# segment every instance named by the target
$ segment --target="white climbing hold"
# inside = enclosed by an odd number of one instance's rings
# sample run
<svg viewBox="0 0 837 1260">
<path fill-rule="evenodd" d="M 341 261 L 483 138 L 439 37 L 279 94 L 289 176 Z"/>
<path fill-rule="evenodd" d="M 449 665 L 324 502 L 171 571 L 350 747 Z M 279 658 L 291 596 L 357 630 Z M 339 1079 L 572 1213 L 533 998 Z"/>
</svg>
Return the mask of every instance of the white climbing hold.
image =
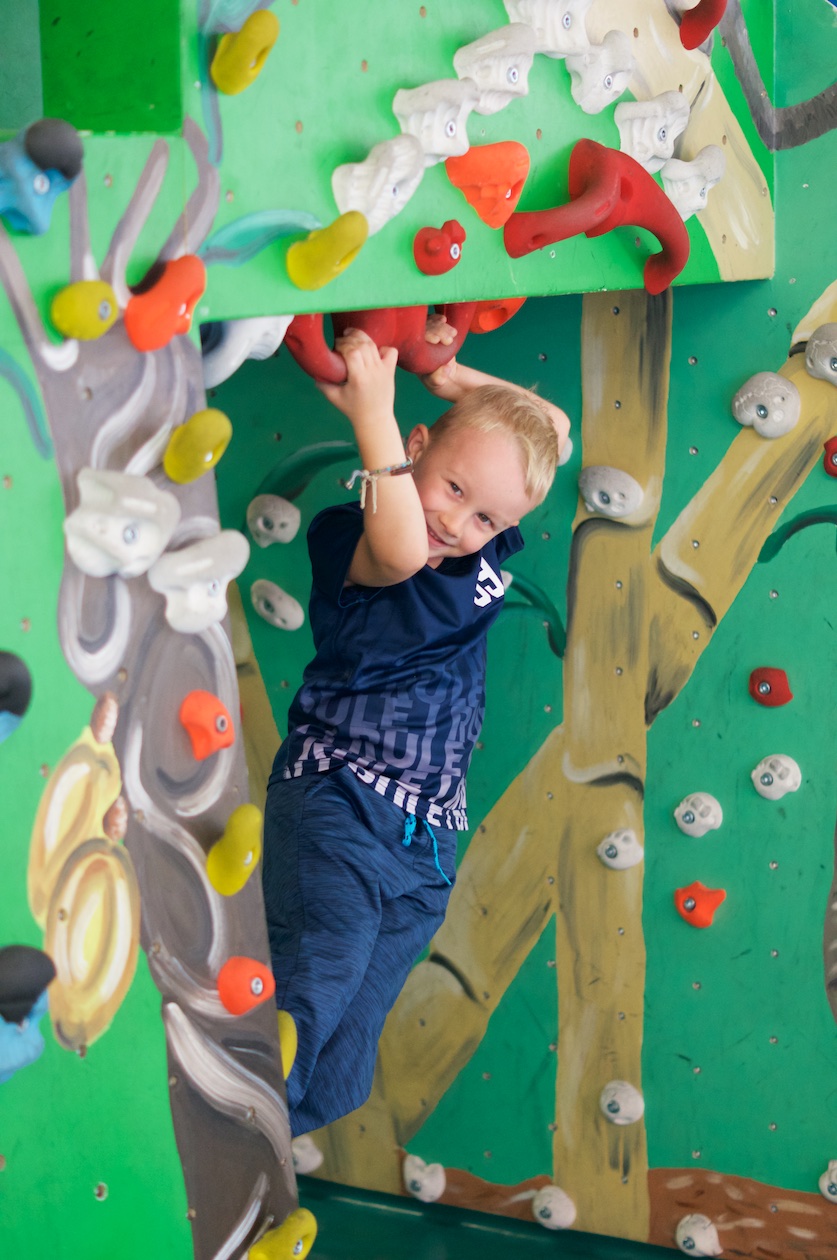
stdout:
<svg viewBox="0 0 837 1260">
<path fill-rule="evenodd" d="M 266 621 L 277 628 L 290 631 L 299 629 L 304 623 L 304 610 L 297 600 L 276 584 L 266 579 L 257 579 L 250 588 L 251 602 L 256 612 Z"/>
<path fill-rule="evenodd" d="M 720 1243 L 716 1227 L 709 1217 L 699 1212 L 682 1217 L 676 1228 L 675 1240 L 680 1250 L 694 1257 L 716 1257 L 721 1255 L 723 1250 Z"/>
<path fill-rule="evenodd" d="M 614 119 L 619 130 L 621 150 L 633 158 L 650 173 L 657 173 L 673 155 L 675 142 L 684 131 L 689 120 L 690 110 L 687 99 L 682 92 L 672 90 L 661 93 L 649 100 L 618 103 L 614 112 Z"/>
<path fill-rule="evenodd" d="M 536 52 L 561 60 L 568 55 L 581 53 L 590 48 L 590 41 L 586 28 L 585 18 L 593 0 L 503 0 L 510 21 L 528 24 L 532 27 L 536 40 Z"/>
<path fill-rule="evenodd" d="M 159 488 L 146 477 L 102 469 L 82 468 L 77 475 L 80 503 L 64 522 L 67 550 L 71 559 L 81 572 L 94 577 L 104 577 L 115 574 L 127 580 L 146 572 L 165 550 L 180 519 L 180 506 L 174 494 Z"/>
<path fill-rule="evenodd" d="M 412 1196 L 426 1203 L 437 1201 L 444 1193 L 446 1185 L 445 1168 L 440 1163 L 427 1164 L 418 1156 L 406 1155 L 402 1167 L 402 1175 L 405 1188 Z"/>
<path fill-rule="evenodd" d="M 516 98 L 528 95 L 528 76 L 534 57 L 536 41 L 534 32 L 530 26 L 520 23 L 511 23 L 460 48 L 454 55 L 453 66 L 459 79 L 470 79 L 476 84 L 479 94 L 474 110 L 479 114 L 488 115 L 498 112 Z"/>
<path fill-rule="evenodd" d="M 631 475 L 620 469 L 602 465 L 592 465 L 583 469 L 579 477 L 579 489 L 587 510 L 611 518 L 618 519 L 632 515 L 641 507 L 644 496 L 642 487 Z"/>
<path fill-rule="evenodd" d="M 532 1201 L 532 1210 L 535 1220 L 546 1228 L 552 1230 L 566 1229 L 571 1227 L 577 1217 L 577 1209 L 572 1199 L 558 1186 L 551 1184 L 543 1187 L 536 1192 Z"/>
<path fill-rule="evenodd" d="M 742 426 L 752 426 L 761 437 L 773 439 L 782 436 L 792 430 L 798 422 L 801 411 L 801 401 L 798 389 L 794 383 L 778 373 L 770 372 L 759 372 L 750 377 L 737 392 L 732 403 L 732 411 L 735 418 Z"/>
<path fill-rule="evenodd" d="M 374 235 L 404 208 L 419 186 L 425 171 L 425 156 L 420 142 L 414 135 L 401 135 L 375 145 L 363 162 L 343 164 L 335 169 L 332 176 L 332 189 L 335 201 L 341 214 L 353 210 L 361 212 L 367 220 L 369 235 Z"/>
<path fill-rule="evenodd" d="M 756 790 L 763 798 L 773 801 L 779 800 L 788 793 L 797 791 L 801 785 L 801 770 L 797 762 L 787 754 L 775 754 L 762 759 L 751 773 L 751 779 Z"/>
<path fill-rule="evenodd" d="M 592 114 L 600 113 L 627 90 L 635 65 L 630 39 L 623 31 L 611 30 L 604 36 L 602 44 L 589 46 L 585 51 L 567 55 L 565 62 L 571 77 L 571 93 L 574 100 L 585 113 Z"/>
<path fill-rule="evenodd" d="M 708 792 L 697 792 L 686 796 L 675 809 L 674 816 L 678 828 L 685 834 L 692 837 L 701 837 L 709 831 L 719 829 L 723 822 L 723 811 L 719 801 Z"/>
<path fill-rule="evenodd" d="M 660 168 L 664 189 L 681 218 L 685 221 L 693 215 L 705 209 L 709 192 L 724 176 L 726 164 L 726 159 L 722 149 L 715 145 L 707 145 L 699 151 L 695 158 L 689 161 L 671 158 Z"/>
<path fill-rule="evenodd" d="M 292 1140 L 291 1145 L 294 1170 L 297 1174 L 302 1175 L 310 1174 L 320 1167 L 325 1159 L 323 1153 L 313 1140 L 310 1135 L 306 1134 Z"/>
<path fill-rule="evenodd" d="M 604 865 L 614 870 L 627 870 L 637 865 L 643 860 L 644 851 L 633 829 L 620 829 L 608 834 L 599 844 L 596 849 L 597 855 Z"/>
<path fill-rule="evenodd" d="M 837 1204 L 837 1158 L 829 1161 L 827 1169 L 820 1177 L 818 1181 L 819 1192 L 831 1203 Z"/>
<path fill-rule="evenodd" d="M 809 374 L 814 377 L 837 385 L 837 323 L 826 323 L 815 329 L 808 339 L 806 350 L 806 367 Z"/>
<path fill-rule="evenodd" d="M 621 1080 L 613 1080 L 606 1085 L 600 1095 L 599 1104 L 601 1112 L 609 1122 L 619 1126 L 627 1126 L 640 1120 L 644 1113 L 644 1100 L 639 1090 L 628 1082 Z"/>
<path fill-rule="evenodd" d="M 257 545 L 263 548 L 277 542 L 286 543 L 292 540 L 298 532 L 301 516 L 299 509 L 289 501 L 281 496 L 267 494 L 257 496 L 249 503 L 247 511 L 247 525 Z"/>
<path fill-rule="evenodd" d="M 176 551 L 165 553 L 148 571 L 148 580 L 151 587 L 166 597 L 165 617 L 171 627 L 181 633 L 198 633 L 223 619 L 227 612 L 226 590 L 230 581 L 241 573 L 249 557 L 249 544 L 242 534 L 234 530 L 222 530 L 217 534 Z"/>
<path fill-rule="evenodd" d="M 414 89 L 401 89 L 396 92 L 393 102 L 393 110 L 399 122 L 402 132 L 413 135 L 421 143 L 425 165 L 430 166 L 453 156 L 462 156 L 469 150 L 467 119 L 478 103 L 480 91 L 471 79 L 446 79 L 428 83 Z"/>
</svg>

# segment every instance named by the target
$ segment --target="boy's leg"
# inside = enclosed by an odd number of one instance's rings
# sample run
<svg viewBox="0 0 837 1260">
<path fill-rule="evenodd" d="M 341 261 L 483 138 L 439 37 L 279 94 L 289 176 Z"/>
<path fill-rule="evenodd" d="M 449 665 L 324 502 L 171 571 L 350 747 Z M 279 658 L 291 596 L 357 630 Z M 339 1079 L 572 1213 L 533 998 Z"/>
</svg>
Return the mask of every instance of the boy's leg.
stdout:
<svg viewBox="0 0 837 1260">
<path fill-rule="evenodd" d="M 430 838 L 421 823 L 408 850 L 400 843 L 393 856 L 398 869 L 385 869 L 380 928 L 361 984 L 329 1039 L 321 1049 L 303 1095 L 291 1112 L 292 1131 L 297 1134 L 316 1129 L 361 1106 L 371 1091 L 379 1038 L 388 1012 L 394 1004 L 417 957 L 422 953 L 443 921 L 451 889 L 437 869 Z M 456 832 L 437 830 L 440 865 L 451 880 L 455 879 Z M 397 822 L 403 836 L 403 813 Z M 386 807 L 388 803 L 376 799 L 374 803 Z"/>
<path fill-rule="evenodd" d="M 292 1110 L 304 1094 L 322 1046 L 328 1041 L 363 979 L 377 936 L 381 912 L 379 879 L 368 836 L 363 835 L 350 799 L 338 788 L 339 781 L 355 777 L 346 768 L 333 773 L 270 783 L 265 814 L 263 883 L 272 966 L 276 980 L 276 1005 L 294 1016 L 299 1040 L 297 1055 L 288 1083 L 288 1104 Z"/>
</svg>

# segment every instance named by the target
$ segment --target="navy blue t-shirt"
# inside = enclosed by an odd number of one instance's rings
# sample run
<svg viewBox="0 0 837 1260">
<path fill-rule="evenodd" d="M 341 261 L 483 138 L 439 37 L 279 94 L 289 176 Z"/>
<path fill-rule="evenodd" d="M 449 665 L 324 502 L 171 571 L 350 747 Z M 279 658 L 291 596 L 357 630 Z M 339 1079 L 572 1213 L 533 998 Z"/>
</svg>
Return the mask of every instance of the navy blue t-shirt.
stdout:
<svg viewBox="0 0 837 1260">
<path fill-rule="evenodd" d="M 501 564 L 524 545 L 516 526 L 494 537 L 478 554 L 446 559 L 435 569 L 426 566 L 409 579 L 389 587 L 343 586 L 363 527 L 363 515 L 357 503 L 327 509 L 316 516 L 307 533 L 313 579 L 309 613 L 316 651 L 289 711 L 289 733 L 277 756 L 274 771 L 286 778 L 333 770 L 347 763 L 360 779 L 401 808 L 435 826 L 467 830 L 465 775 L 484 717 L 486 634 L 502 607 L 504 589 L 500 573 Z"/>
</svg>

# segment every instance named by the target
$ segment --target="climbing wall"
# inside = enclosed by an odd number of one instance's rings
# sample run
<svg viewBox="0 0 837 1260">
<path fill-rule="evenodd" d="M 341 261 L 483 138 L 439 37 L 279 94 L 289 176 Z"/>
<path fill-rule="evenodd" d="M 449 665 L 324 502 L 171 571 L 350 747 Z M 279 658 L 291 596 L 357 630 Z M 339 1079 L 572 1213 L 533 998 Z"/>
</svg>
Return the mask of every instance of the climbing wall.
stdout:
<svg viewBox="0 0 837 1260">
<path fill-rule="evenodd" d="M 459 321 L 463 360 L 542 390 L 572 415 L 574 450 L 547 502 L 531 516 L 490 651 L 488 714 L 469 780 L 473 834 L 463 841 L 451 914 L 388 1021 L 371 1104 L 313 1139 L 297 1166 L 329 1179 L 527 1219 L 711 1254 L 830 1255 L 837 1235 L 833 1093 L 833 759 L 828 736 L 835 494 L 821 448 L 837 431 L 831 347 L 815 331 L 837 320 L 832 200 L 835 16 L 829 0 L 682 4 L 674 0 L 457 0 L 457 4 L 336 4 L 156 0 L 142 10 L 44 0 L 17 6 L 0 87 L 0 426 L 0 566 L 0 781 L 8 871 L 0 893 L 0 1237 L 21 1254 L 262 1257 L 310 1247 L 314 1224 L 298 1213 L 256 870 L 258 821 L 267 771 L 310 648 L 304 528 L 321 505 L 346 498 L 352 436 L 298 364 L 330 364 L 327 326 L 288 316 L 441 304 Z M 399 373 L 398 414 L 406 430 L 436 406 L 410 372 Z M 267 532 L 291 541 L 262 548 L 254 497 L 286 500 Z M 16 141 L 40 115 L 65 119 L 82 134 L 54 131 Z M 403 363 L 417 367 L 410 323 L 394 324 Z M 489 303 L 529 296 L 512 319 Z M 270 317 L 246 334 L 239 317 Z"/>
</svg>

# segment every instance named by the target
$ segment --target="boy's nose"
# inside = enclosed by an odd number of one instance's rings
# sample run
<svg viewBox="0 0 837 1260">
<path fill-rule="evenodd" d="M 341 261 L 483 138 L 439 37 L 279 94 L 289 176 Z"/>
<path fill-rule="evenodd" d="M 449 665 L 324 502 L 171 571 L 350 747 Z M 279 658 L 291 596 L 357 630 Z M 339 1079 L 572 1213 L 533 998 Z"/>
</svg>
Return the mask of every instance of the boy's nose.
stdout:
<svg viewBox="0 0 837 1260">
<path fill-rule="evenodd" d="M 459 538 L 460 527 L 458 513 L 450 511 L 439 516 L 439 523 L 447 541 L 455 541 Z"/>
</svg>

